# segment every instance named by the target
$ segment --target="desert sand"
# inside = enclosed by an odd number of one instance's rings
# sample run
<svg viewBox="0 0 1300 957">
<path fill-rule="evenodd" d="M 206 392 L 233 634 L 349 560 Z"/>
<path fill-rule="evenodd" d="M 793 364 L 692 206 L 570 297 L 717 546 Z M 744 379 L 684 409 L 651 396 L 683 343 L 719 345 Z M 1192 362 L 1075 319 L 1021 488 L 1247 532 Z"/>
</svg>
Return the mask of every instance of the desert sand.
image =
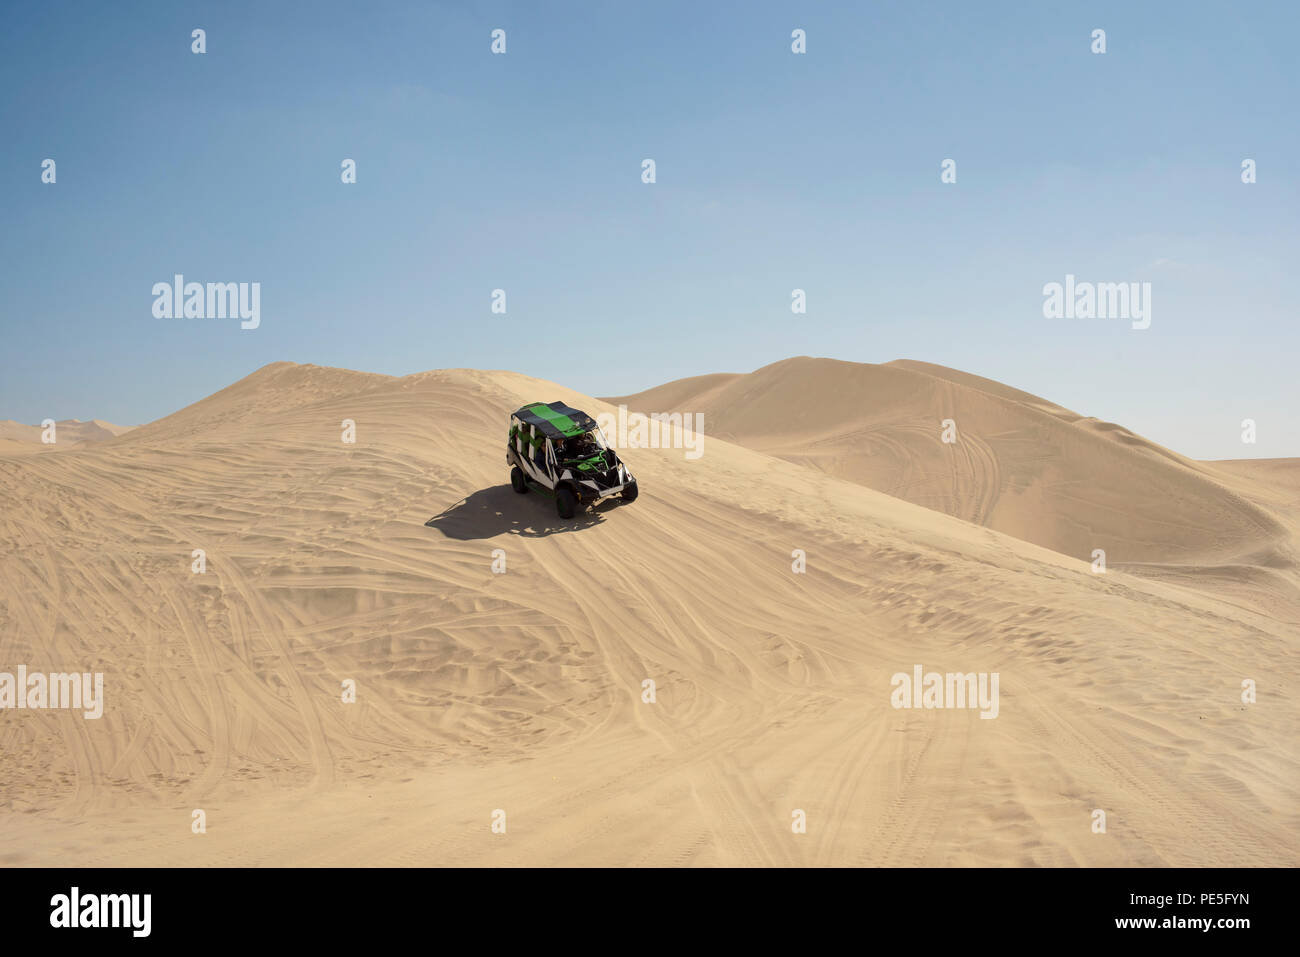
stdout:
<svg viewBox="0 0 1300 957">
<path fill-rule="evenodd" d="M 447 370 L 398 378 L 280 362 L 164 419 L 106 438 L 31 452 L 25 436 L 0 435 L 0 670 L 103 671 L 106 713 L 97 721 L 66 711 L 0 710 L 0 863 L 11 865 L 1295 865 L 1300 858 L 1300 648 L 1300 460 L 1195 462 L 1128 431 L 973 375 L 913 361 L 873 365 L 795 358 L 746 375 L 703 376 L 616 400 L 642 412 L 703 411 L 707 440 L 697 461 L 672 448 L 625 450 L 642 494 L 564 522 L 544 495 L 512 493 L 503 450 L 509 412 L 529 400 L 561 400 L 596 415 L 613 405 L 519 373 Z M 892 708 L 891 675 L 924 669 L 1000 674 L 1000 713 Z M 1243 703 L 1242 680 L 1257 681 L 1258 701 Z M 341 442 L 343 419 L 355 421 L 356 444 Z M 946 418 L 956 422 L 957 442 L 939 440 Z M 1107 572 L 1093 572 L 1092 551 L 1106 550 Z M 792 833 L 793 811 L 806 812 L 807 833 Z M 1106 811 L 1106 833 L 1093 833 L 1093 809 Z M 193 810 L 206 813 L 206 833 L 192 833 Z M 642 702 L 644 679 L 656 682 L 657 701 Z M 194 549 L 206 552 L 206 572 L 192 571 Z M 347 679 L 356 682 L 356 703 L 340 700 Z M 791 569 L 795 549 L 806 552 L 806 572 Z"/>
</svg>

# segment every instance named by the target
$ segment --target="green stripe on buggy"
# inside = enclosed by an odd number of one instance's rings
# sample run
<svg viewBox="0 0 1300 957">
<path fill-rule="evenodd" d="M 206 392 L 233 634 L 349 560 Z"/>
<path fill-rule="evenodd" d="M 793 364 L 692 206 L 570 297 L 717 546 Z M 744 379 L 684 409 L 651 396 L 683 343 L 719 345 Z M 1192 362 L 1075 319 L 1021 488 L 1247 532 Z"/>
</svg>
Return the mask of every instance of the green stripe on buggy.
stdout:
<svg viewBox="0 0 1300 957">
<path fill-rule="evenodd" d="M 551 438 L 570 437 L 581 435 L 591 427 L 559 411 L 544 403 L 534 403 L 520 409 L 515 413 L 515 417 L 543 432 L 545 436 Z"/>
<path fill-rule="evenodd" d="M 518 437 L 522 437 L 523 441 L 535 448 L 539 446 L 544 439 L 540 436 L 531 435 L 528 431 L 521 430 L 518 426 L 512 426 L 509 435 L 509 439 L 513 440 Z"/>
<path fill-rule="evenodd" d="M 514 418 L 540 432 L 546 437 L 551 439 L 576 437 L 597 428 L 597 423 L 587 414 L 557 401 L 550 403 L 535 402 L 524 406 L 514 413 Z"/>
<path fill-rule="evenodd" d="M 529 407 L 528 411 L 550 423 L 557 430 L 564 435 L 576 434 L 581 431 L 577 424 L 567 415 L 557 412 L 545 404 L 539 403 L 533 406 Z"/>
<path fill-rule="evenodd" d="M 584 431 L 593 431 L 597 426 L 596 422 L 586 413 L 571 407 L 560 401 L 548 403 L 548 407 L 554 412 L 567 417 L 572 420 L 576 427 Z"/>
</svg>

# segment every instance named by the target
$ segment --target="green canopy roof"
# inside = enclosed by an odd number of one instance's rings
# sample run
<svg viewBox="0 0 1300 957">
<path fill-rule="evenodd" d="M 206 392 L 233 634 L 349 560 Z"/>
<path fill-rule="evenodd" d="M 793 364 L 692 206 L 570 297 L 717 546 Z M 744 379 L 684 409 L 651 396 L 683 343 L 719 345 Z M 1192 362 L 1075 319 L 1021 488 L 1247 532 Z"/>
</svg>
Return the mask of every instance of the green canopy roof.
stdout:
<svg viewBox="0 0 1300 957">
<path fill-rule="evenodd" d="M 596 422 L 588 415 L 561 402 L 544 403 L 536 402 L 523 406 L 514 413 L 514 418 L 534 427 L 539 433 L 548 438 L 574 437 L 596 429 Z"/>
</svg>

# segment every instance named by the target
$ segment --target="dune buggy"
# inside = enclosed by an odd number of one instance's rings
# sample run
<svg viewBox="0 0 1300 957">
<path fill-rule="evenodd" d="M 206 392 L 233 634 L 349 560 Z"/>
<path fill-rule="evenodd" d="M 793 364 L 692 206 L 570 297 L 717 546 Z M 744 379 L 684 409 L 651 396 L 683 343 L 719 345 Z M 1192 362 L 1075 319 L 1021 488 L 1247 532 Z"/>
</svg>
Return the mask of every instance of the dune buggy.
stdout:
<svg viewBox="0 0 1300 957">
<path fill-rule="evenodd" d="M 533 487 L 554 496 L 560 518 L 572 518 L 577 509 L 616 495 L 629 502 L 637 498 L 638 488 L 636 480 L 610 446 L 596 422 L 585 413 L 559 402 L 546 403 L 536 402 L 522 407 L 511 415 L 507 456 L 513 490 L 523 495 Z"/>
</svg>

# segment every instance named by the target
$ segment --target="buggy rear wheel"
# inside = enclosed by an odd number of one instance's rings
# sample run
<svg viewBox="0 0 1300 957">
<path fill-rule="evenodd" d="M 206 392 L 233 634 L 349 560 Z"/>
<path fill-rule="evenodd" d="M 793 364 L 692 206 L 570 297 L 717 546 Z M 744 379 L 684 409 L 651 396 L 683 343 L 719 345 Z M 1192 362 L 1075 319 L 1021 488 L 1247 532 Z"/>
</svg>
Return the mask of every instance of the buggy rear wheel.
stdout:
<svg viewBox="0 0 1300 957">
<path fill-rule="evenodd" d="M 512 468 L 510 476 L 512 488 L 516 493 L 523 494 L 528 491 L 527 483 L 522 471 L 518 466 Z"/>
</svg>

